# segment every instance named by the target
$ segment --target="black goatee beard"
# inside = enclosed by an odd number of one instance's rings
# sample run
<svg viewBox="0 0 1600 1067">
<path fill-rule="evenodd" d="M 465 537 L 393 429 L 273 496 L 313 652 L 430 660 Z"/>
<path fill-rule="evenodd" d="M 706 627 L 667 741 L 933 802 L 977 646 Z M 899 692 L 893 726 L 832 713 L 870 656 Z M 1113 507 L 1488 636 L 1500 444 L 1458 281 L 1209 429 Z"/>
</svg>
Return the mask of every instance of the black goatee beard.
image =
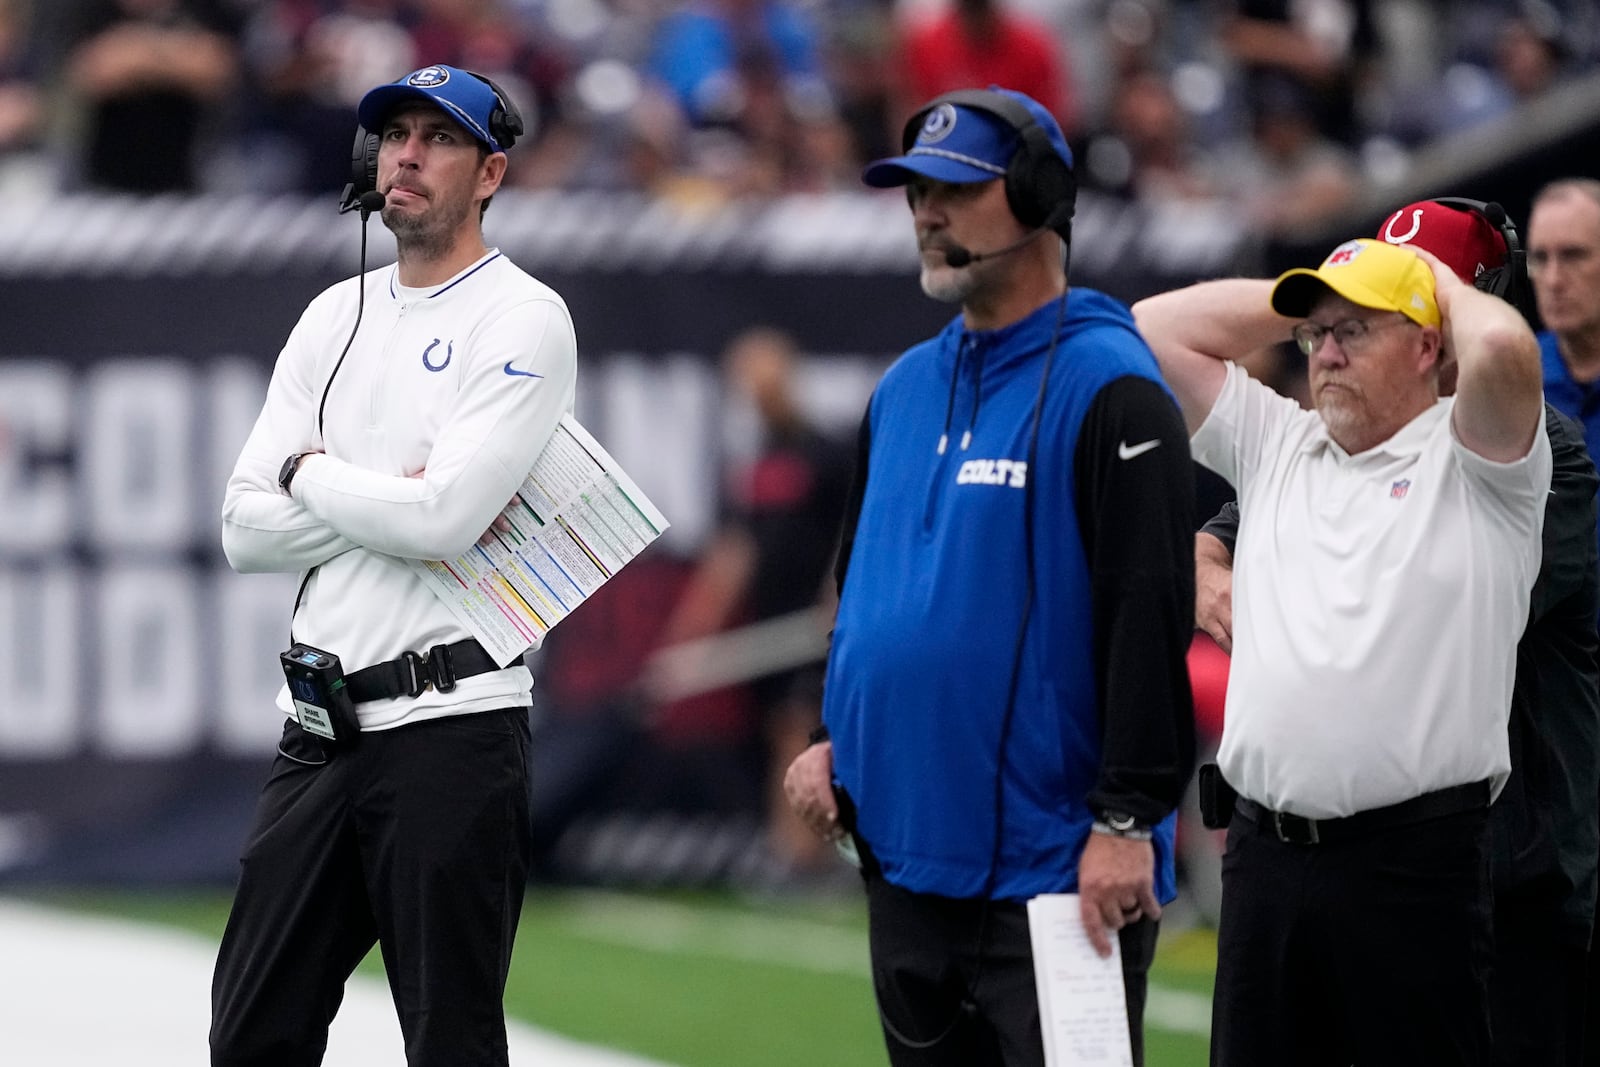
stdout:
<svg viewBox="0 0 1600 1067">
<path fill-rule="evenodd" d="M 455 236 L 472 205 L 470 203 L 459 208 L 430 218 L 431 211 L 418 216 L 396 214 L 383 220 L 395 238 L 399 255 L 403 258 L 425 261 L 437 261 L 448 255 L 455 243 Z"/>
</svg>

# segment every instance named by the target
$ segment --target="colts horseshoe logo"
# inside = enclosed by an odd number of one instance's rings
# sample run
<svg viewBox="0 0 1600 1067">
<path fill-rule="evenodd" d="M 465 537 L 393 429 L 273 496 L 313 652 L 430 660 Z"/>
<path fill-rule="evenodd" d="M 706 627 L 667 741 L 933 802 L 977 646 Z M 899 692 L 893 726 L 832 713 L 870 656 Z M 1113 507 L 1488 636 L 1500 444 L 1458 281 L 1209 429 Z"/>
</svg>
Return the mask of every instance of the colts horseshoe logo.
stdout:
<svg viewBox="0 0 1600 1067">
<path fill-rule="evenodd" d="M 1405 234 L 1395 234 L 1395 224 L 1403 219 L 1404 211 L 1398 211 L 1390 218 L 1384 230 L 1383 236 L 1385 241 L 1391 244 L 1402 245 L 1406 244 L 1416 237 L 1420 230 L 1423 212 L 1421 208 L 1413 210 L 1411 227 Z"/>
<path fill-rule="evenodd" d="M 440 339 L 436 338 L 422 352 L 422 361 L 425 368 L 432 372 L 438 372 L 443 370 L 449 365 L 453 352 L 453 340 L 448 343 L 446 354 L 442 362 L 436 364 L 430 361 L 430 355 L 440 343 Z"/>
</svg>

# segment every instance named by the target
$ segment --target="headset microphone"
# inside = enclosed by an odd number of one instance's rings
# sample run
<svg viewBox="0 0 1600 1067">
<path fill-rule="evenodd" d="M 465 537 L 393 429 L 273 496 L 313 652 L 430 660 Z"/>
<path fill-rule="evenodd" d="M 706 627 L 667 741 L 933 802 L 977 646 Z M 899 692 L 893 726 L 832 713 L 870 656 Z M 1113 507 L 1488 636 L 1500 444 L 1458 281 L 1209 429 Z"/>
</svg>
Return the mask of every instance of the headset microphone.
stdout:
<svg viewBox="0 0 1600 1067">
<path fill-rule="evenodd" d="M 365 280 L 367 252 L 367 224 L 371 214 L 382 209 L 386 201 L 385 194 L 375 189 L 368 189 L 359 193 L 351 186 L 346 186 L 339 213 L 359 209 L 361 223 L 360 264 L 357 277 L 357 311 L 350 335 L 345 344 L 324 387 L 317 413 L 317 425 L 319 437 L 323 432 L 323 423 L 326 404 L 331 387 L 354 340 L 364 313 Z M 300 600 L 297 595 L 296 609 Z"/>
<path fill-rule="evenodd" d="M 959 269 L 974 263 L 998 257 L 1020 249 L 1051 229 L 1051 226 L 1040 226 L 1027 234 L 1022 238 L 998 249 L 980 253 L 975 253 L 959 245 L 948 248 L 944 252 L 945 261 L 948 266 Z"/>
</svg>

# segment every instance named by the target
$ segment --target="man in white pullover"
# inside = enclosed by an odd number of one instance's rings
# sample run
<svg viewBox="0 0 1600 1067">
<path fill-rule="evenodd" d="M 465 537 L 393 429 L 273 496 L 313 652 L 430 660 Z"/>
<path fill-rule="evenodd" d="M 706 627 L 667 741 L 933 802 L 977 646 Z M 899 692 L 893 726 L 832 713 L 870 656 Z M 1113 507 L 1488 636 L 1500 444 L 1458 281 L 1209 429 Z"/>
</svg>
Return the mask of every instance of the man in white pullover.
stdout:
<svg viewBox="0 0 1600 1067">
<path fill-rule="evenodd" d="M 574 398 L 576 341 L 561 297 L 484 244 L 480 215 L 506 173 L 505 150 L 522 130 L 514 104 L 493 84 L 465 70 L 432 65 L 366 94 L 357 115 L 376 147 L 369 183 L 383 196 L 382 219 L 397 239 L 398 263 L 334 285 L 309 304 L 278 357 L 265 404 L 228 483 L 223 514 L 223 549 L 239 572 L 305 572 L 292 620 L 293 640 L 339 657 L 360 730 L 337 740 L 324 739 L 283 690 L 277 704 L 289 718 L 241 860 L 241 877 L 215 969 L 210 1040 L 213 1065 L 318 1065 L 348 975 L 376 941 L 381 947 L 411 1066 L 506 1064 L 503 991 L 524 892 L 531 846 L 526 773 L 532 678 L 519 659 L 495 663 L 408 566 L 407 559 L 448 559 L 469 549 L 510 500 Z"/>
</svg>

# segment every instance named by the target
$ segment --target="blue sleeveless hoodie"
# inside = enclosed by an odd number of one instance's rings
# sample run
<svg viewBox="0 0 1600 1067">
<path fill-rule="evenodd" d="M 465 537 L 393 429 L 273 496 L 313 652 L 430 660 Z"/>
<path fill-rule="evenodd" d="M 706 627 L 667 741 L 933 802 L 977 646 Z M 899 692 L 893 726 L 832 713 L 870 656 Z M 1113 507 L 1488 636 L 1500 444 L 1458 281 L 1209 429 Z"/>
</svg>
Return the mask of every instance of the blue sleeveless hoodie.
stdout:
<svg viewBox="0 0 1600 1067">
<path fill-rule="evenodd" d="M 1064 312 L 1054 300 L 1017 323 L 995 331 L 966 331 L 959 315 L 935 337 L 908 350 L 889 368 L 869 404 L 870 446 L 866 485 L 832 639 L 823 715 L 833 742 L 835 778 L 855 802 L 859 829 L 891 883 L 912 891 L 961 898 L 980 897 L 987 886 L 995 837 L 996 765 L 1026 587 L 1023 485 L 1034 480 L 1035 589 L 1009 737 L 1004 746 L 1000 848 L 990 897 L 1022 901 L 1042 892 L 1075 892 L 1077 864 L 1093 820 L 1084 800 L 1097 780 L 1100 751 L 1087 563 L 1079 534 L 1073 457 L 1082 418 L 1103 385 L 1130 374 L 1161 382 L 1157 365 L 1124 306 L 1096 290 L 1072 288 Z M 1058 322 L 1062 323 L 1040 429 L 1036 471 L 1026 470 L 1030 428 L 1045 357 Z M 1164 903 L 1175 895 L 1172 849 L 1174 818 L 1156 830 L 1156 894 Z"/>
</svg>

